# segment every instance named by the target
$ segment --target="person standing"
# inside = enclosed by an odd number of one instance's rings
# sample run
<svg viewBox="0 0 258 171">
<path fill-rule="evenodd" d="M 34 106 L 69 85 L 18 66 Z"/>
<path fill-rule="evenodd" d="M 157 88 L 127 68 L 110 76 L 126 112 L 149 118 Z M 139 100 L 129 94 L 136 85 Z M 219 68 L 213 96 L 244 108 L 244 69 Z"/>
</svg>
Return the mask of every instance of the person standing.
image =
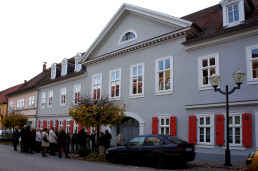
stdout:
<svg viewBox="0 0 258 171">
<path fill-rule="evenodd" d="M 115 146 L 118 147 L 116 146 L 121 146 L 122 144 L 122 136 L 120 132 L 118 130 L 116 138 L 116 142 Z"/>
<path fill-rule="evenodd" d="M 47 132 L 47 128 L 44 128 L 42 134 L 41 133 L 42 142 L 41 147 L 42 145 L 42 156 L 47 157 L 46 152 L 46 148 L 49 147 L 49 137 Z"/>
<path fill-rule="evenodd" d="M 66 136 L 67 136 L 64 129 L 62 128 L 59 133 L 58 138 L 58 146 L 59 158 L 63 157 L 62 156 L 61 154 L 62 150 L 63 149 L 65 153 L 66 158 L 70 158 L 68 155 L 68 153 L 66 147 Z"/>
<path fill-rule="evenodd" d="M 24 152 L 26 147 L 25 146 L 26 142 L 25 137 L 25 133 L 26 125 L 24 125 L 24 126 L 21 130 L 20 134 L 21 138 L 21 147 L 20 150 L 22 154 Z"/>
<path fill-rule="evenodd" d="M 56 135 L 53 127 L 51 127 L 49 133 L 49 145 L 50 155 L 55 155 L 55 145 L 57 141 L 57 136 Z"/>
<path fill-rule="evenodd" d="M 37 129 L 36 132 L 35 142 L 36 146 L 35 150 L 38 154 L 40 152 L 41 148 L 41 144 L 42 138 L 41 137 L 41 133 L 40 129 Z"/>
<path fill-rule="evenodd" d="M 31 128 L 32 127 L 28 126 L 26 128 L 26 136 L 25 136 L 27 143 L 27 152 L 32 153 L 30 154 L 35 154 L 32 152 L 33 144 L 34 141 L 32 133 Z"/>
<path fill-rule="evenodd" d="M 78 149 L 77 145 L 78 147 L 77 143 L 78 145 L 78 137 L 77 130 L 75 130 L 75 131 L 72 135 L 71 148 L 72 151 L 75 152 L 74 149 L 74 144 L 76 147 L 76 153 L 78 151 L 77 147 Z"/>
<path fill-rule="evenodd" d="M 95 130 L 93 130 L 91 135 L 90 136 L 91 143 L 92 147 L 92 151 L 93 153 L 96 152 L 95 143 L 95 139 L 96 135 Z"/>
<path fill-rule="evenodd" d="M 104 136 L 105 136 L 106 143 L 105 144 L 105 152 L 109 147 L 110 149 L 110 144 L 112 137 L 112 135 L 110 134 L 108 129 L 106 129 L 105 132 Z"/>
<path fill-rule="evenodd" d="M 106 137 L 104 133 L 102 132 L 100 133 L 99 142 L 99 154 L 104 154 L 105 152 L 105 147 L 107 143 Z"/>
<path fill-rule="evenodd" d="M 16 126 L 14 127 L 13 138 L 14 138 L 13 141 L 14 151 L 17 151 L 17 146 L 19 142 L 19 140 L 20 134 L 18 130 L 18 126 Z"/>
</svg>

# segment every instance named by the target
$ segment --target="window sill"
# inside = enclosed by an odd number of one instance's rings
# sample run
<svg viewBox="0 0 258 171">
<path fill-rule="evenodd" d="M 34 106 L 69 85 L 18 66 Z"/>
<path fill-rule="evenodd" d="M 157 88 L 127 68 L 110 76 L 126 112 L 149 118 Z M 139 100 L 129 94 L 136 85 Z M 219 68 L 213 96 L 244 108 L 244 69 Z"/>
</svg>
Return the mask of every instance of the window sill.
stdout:
<svg viewBox="0 0 258 171">
<path fill-rule="evenodd" d="M 109 97 L 109 99 L 110 101 L 115 100 L 121 100 L 121 99 L 120 95 L 119 97 Z"/>
<path fill-rule="evenodd" d="M 206 85 L 208 86 L 202 86 L 198 87 L 199 92 L 200 91 L 207 90 L 213 90 L 214 88 L 210 85 Z"/>
<path fill-rule="evenodd" d="M 144 98 L 144 94 L 138 94 L 136 95 L 130 95 L 130 98 Z"/>
<path fill-rule="evenodd" d="M 155 95 L 159 95 L 157 96 L 162 95 L 166 95 L 173 94 L 173 91 L 172 90 L 168 90 L 166 91 L 157 91 L 156 90 Z"/>
<path fill-rule="evenodd" d="M 198 148 L 214 148 L 214 145 L 208 144 L 196 144 L 195 147 Z"/>
<path fill-rule="evenodd" d="M 248 80 L 247 83 L 249 85 L 251 85 L 258 84 L 258 79 L 250 79 L 252 80 Z"/>
<path fill-rule="evenodd" d="M 60 107 L 65 107 L 67 105 L 63 104 L 60 104 Z"/>
<path fill-rule="evenodd" d="M 47 108 L 52 108 L 52 106 L 47 106 Z"/>
<path fill-rule="evenodd" d="M 44 106 L 42 107 L 41 108 L 41 109 L 45 109 L 47 107 Z"/>
<path fill-rule="evenodd" d="M 231 150 L 238 150 L 243 151 L 247 149 L 243 146 L 237 145 L 239 146 L 234 145 L 236 146 L 231 145 L 229 148 Z M 226 149 L 226 148 L 225 144 L 223 147 L 222 145 L 222 149 Z"/>
</svg>

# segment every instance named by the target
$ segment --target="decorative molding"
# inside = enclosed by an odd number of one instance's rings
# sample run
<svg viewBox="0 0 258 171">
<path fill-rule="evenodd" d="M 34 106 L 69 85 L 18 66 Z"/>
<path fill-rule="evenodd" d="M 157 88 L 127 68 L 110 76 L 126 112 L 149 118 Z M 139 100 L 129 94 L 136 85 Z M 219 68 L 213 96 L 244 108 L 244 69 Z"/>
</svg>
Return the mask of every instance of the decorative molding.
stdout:
<svg viewBox="0 0 258 171">
<path fill-rule="evenodd" d="M 177 37 L 185 35 L 187 30 L 189 30 L 189 27 L 184 29 L 170 33 L 160 36 L 144 41 L 127 47 L 111 52 L 100 56 L 92 59 L 88 61 L 83 62 L 81 63 L 86 65 L 90 64 L 95 63 L 106 59 L 118 56 L 138 50 L 142 48 L 146 48 L 146 47 L 154 45 L 165 42 L 166 41 L 170 40 Z"/>
<path fill-rule="evenodd" d="M 217 103 L 201 104 L 189 105 L 185 105 L 185 109 L 188 110 L 198 109 L 213 108 L 217 108 L 224 107 L 226 106 L 225 102 L 221 102 L 223 103 Z M 253 106 L 258 105 L 258 100 L 251 100 L 249 101 L 241 101 L 229 102 L 229 106 L 233 107 L 246 106 Z"/>
<path fill-rule="evenodd" d="M 69 116 L 69 114 L 48 114 L 46 115 L 37 115 L 37 118 L 48 117 L 58 117 Z"/>
</svg>

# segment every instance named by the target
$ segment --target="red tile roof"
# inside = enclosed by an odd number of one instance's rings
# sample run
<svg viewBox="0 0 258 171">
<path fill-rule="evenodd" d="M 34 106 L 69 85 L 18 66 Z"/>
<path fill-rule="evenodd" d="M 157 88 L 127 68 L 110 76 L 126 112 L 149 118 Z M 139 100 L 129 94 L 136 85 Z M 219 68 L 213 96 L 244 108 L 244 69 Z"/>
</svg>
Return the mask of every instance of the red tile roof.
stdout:
<svg viewBox="0 0 258 171">
<path fill-rule="evenodd" d="M 21 84 L 14 86 L 9 88 L 5 90 L 0 92 L 0 103 L 8 103 L 8 99 L 7 99 L 6 95 L 15 91 L 21 87 L 23 85 Z"/>
</svg>

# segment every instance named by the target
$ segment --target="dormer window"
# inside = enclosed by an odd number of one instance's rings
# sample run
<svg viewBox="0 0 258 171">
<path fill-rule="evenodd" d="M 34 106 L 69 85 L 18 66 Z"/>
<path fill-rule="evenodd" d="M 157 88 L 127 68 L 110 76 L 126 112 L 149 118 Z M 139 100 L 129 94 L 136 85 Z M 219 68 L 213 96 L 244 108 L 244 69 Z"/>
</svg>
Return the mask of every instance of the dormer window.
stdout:
<svg viewBox="0 0 258 171">
<path fill-rule="evenodd" d="M 75 72 L 79 72 L 81 70 L 82 66 L 80 63 L 81 57 L 82 57 L 81 53 L 78 52 L 75 57 Z"/>
<path fill-rule="evenodd" d="M 62 66 L 61 75 L 64 76 L 67 74 L 67 59 L 63 59 L 63 61 L 61 63 Z"/>
<path fill-rule="evenodd" d="M 54 62 L 51 67 L 51 79 L 55 79 L 56 77 L 56 64 Z"/>
<path fill-rule="evenodd" d="M 245 21 L 244 2 L 244 0 L 222 0 L 220 3 L 222 7 L 223 15 L 223 26 L 226 27 L 230 27 L 238 25 Z"/>
<path fill-rule="evenodd" d="M 138 37 L 137 36 L 136 32 L 135 32 L 131 30 L 130 30 L 126 32 L 121 36 L 121 37 L 119 41 L 119 44 L 122 44 L 133 41 L 134 40 Z"/>
</svg>

